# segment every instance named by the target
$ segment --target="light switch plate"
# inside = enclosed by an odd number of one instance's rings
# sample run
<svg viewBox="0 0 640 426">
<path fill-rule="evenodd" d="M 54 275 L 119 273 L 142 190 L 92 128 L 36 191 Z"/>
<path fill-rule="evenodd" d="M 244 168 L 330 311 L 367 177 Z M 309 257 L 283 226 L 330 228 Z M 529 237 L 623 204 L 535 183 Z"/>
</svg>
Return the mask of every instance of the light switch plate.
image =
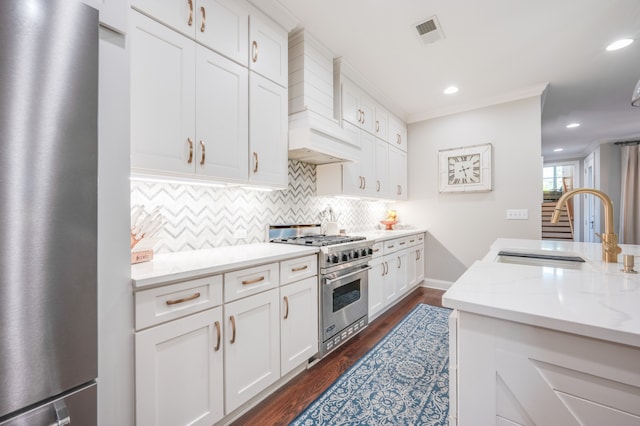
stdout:
<svg viewBox="0 0 640 426">
<path fill-rule="evenodd" d="M 506 218 L 509 220 L 528 220 L 528 209 L 507 209 L 506 214 Z"/>
</svg>

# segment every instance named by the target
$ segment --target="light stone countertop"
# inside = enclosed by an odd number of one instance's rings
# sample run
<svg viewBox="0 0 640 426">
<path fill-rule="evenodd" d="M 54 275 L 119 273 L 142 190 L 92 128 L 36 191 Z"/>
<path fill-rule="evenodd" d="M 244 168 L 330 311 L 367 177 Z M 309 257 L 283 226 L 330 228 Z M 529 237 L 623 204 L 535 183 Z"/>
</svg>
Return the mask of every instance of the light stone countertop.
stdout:
<svg viewBox="0 0 640 426">
<path fill-rule="evenodd" d="M 635 270 L 640 270 L 640 245 L 621 245 L 622 251 L 618 258 L 620 263 L 604 263 L 601 259 L 601 243 L 580 243 L 540 240 L 497 239 L 485 257 L 471 266 L 443 296 L 443 305 L 450 308 L 595 338 L 633 346 L 640 347 L 640 274 L 627 274 L 622 272 L 622 254 L 633 254 L 636 258 Z M 563 252 L 580 256 L 586 260 L 586 270 L 574 270 L 549 267 L 501 263 L 496 262 L 499 251 L 508 249 L 551 252 Z"/>
<path fill-rule="evenodd" d="M 285 244 L 265 243 L 248 244 L 207 249 L 155 255 L 152 261 L 132 265 L 131 271 L 134 290 L 138 290 L 162 284 L 200 277 L 282 260 L 314 254 L 319 251 L 318 247 L 311 247 Z"/>
<path fill-rule="evenodd" d="M 400 238 L 405 236 L 418 234 L 421 233 L 426 233 L 426 229 L 402 229 L 398 230 L 393 230 L 389 231 L 385 230 L 377 230 L 366 232 L 357 232 L 353 235 L 364 236 L 369 240 L 382 241 L 391 239 L 396 238 Z"/>
</svg>

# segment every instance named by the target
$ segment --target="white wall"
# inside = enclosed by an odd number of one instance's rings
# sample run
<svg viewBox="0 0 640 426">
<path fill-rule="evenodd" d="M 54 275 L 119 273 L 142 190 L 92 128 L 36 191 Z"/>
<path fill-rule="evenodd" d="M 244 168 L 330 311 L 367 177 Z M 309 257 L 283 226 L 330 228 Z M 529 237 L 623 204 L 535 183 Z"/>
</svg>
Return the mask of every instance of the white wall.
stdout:
<svg viewBox="0 0 640 426">
<path fill-rule="evenodd" d="M 613 143 L 605 143 L 598 146 L 594 151 L 595 155 L 596 170 L 595 181 L 595 188 L 604 192 L 612 199 L 614 206 L 614 233 L 618 234 L 620 213 L 619 214 L 621 186 L 621 155 L 620 148 Z M 600 213 L 598 221 L 595 231 L 599 233 L 604 232 L 604 212 L 602 204 L 599 199 L 596 202 L 596 207 Z M 598 238 L 595 242 L 599 242 Z"/>
<path fill-rule="evenodd" d="M 541 101 L 539 96 L 410 124 L 408 130 L 408 165 L 409 201 L 396 205 L 402 221 L 428 230 L 425 258 L 427 283 L 446 284 L 455 281 L 472 263 L 485 255 L 491 243 L 498 237 L 536 239 L 541 237 L 542 167 L 541 146 Z M 438 176 L 438 150 L 485 143 L 493 144 L 493 191 L 484 193 L 439 193 Z M 510 209 L 528 209 L 529 220 L 506 220 L 506 211 Z"/>
</svg>

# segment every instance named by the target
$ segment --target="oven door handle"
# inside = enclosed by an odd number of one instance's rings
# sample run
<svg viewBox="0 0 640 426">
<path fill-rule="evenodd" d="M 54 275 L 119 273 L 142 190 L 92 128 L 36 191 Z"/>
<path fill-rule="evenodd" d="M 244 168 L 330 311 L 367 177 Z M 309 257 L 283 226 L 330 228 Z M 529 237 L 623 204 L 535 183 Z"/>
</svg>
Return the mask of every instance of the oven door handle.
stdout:
<svg viewBox="0 0 640 426">
<path fill-rule="evenodd" d="M 330 285 L 335 282 L 341 281 L 352 276 L 356 275 L 369 270 L 372 269 L 371 266 L 366 266 L 361 269 L 338 277 L 334 279 L 327 279 L 325 285 Z"/>
</svg>

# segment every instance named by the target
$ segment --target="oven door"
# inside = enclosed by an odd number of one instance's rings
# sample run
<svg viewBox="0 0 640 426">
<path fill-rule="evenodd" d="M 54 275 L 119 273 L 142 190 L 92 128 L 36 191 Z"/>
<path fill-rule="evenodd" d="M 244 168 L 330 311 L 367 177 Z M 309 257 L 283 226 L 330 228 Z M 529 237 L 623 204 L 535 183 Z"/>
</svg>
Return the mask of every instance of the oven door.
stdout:
<svg viewBox="0 0 640 426">
<path fill-rule="evenodd" d="M 322 286 L 322 318 L 323 342 L 335 335 L 363 317 L 367 316 L 368 310 L 368 271 L 372 267 L 365 265 L 330 274 L 324 275 Z"/>
</svg>

